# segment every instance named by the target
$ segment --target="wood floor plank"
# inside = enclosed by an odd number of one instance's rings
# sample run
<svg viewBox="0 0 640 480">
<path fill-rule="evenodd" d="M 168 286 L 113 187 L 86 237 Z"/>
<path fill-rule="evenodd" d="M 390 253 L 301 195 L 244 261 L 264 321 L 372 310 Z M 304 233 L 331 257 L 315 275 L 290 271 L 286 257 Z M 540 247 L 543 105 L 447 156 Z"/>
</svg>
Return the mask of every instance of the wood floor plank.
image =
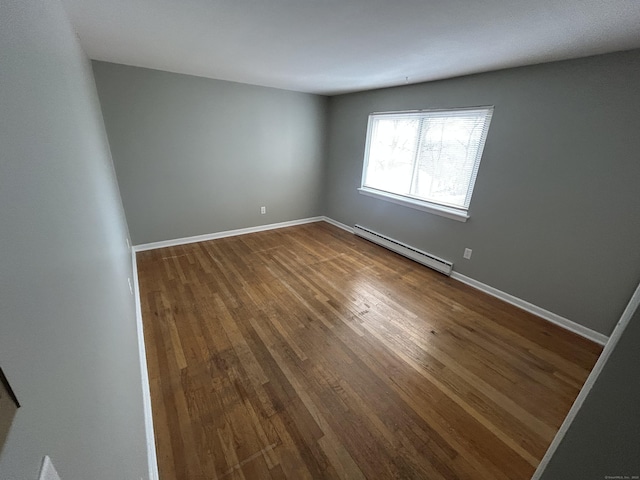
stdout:
<svg viewBox="0 0 640 480">
<path fill-rule="evenodd" d="M 164 480 L 341 478 L 346 479 L 529 479 L 599 355 L 601 347 L 541 319 L 325 223 L 318 223 L 138 253 L 138 269 L 160 477 Z"/>
</svg>

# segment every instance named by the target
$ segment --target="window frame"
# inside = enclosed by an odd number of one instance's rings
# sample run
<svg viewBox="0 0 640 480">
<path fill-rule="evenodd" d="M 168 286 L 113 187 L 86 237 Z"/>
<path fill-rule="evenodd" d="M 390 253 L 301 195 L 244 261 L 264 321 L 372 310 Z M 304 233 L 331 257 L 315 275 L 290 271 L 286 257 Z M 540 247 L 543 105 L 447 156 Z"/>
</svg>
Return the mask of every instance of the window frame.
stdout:
<svg viewBox="0 0 640 480">
<path fill-rule="evenodd" d="M 384 112 L 374 112 L 368 115 L 367 129 L 363 163 L 360 186 L 357 190 L 361 194 L 393 203 L 398 204 L 463 222 L 470 218 L 469 213 L 470 204 L 479 168 L 484 152 L 484 148 L 495 106 L 489 106 L 482 106 L 455 108 L 431 109 Z M 448 205 L 430 201 L 408 194 L 399 194 L 364 185 L 369 162 L 370 150 L 373 133 L 373 123 L 375 119 L 387 117 L 391 118 L 395 117 L 399 118 L 418 117 L 432 113 L 456 113 L 475 110 L 476 111 L 483 110 L 487 111 L 488 119 L 487 125 L 479 143 L 479 154 L 469 184 L 467 195 L 469 199 L 469 206 L 465 208 Z"/>
</svg>

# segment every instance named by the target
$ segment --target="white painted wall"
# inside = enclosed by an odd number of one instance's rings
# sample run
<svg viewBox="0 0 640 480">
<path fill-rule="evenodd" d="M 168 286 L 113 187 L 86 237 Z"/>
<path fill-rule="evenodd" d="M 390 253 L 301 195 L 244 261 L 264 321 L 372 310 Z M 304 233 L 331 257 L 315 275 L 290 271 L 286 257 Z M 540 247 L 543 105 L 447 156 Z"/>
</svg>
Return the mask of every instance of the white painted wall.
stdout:
<svg viewBox="0 0 640 480">
<path fill-rule="evenodd" d="M 146 448 L 134 305 L 126 280 L 132 275 L 129 253 L 125 241 L 128 234 L 90 65 L 58 0 L 1 0 L 0 5 L 0 362 L 21 404 L 0 459 L 0 479 L 35 480 L 44 455 L 49 455 L 63 480 L 106 480 L 147 478 Z"/>
</svg>

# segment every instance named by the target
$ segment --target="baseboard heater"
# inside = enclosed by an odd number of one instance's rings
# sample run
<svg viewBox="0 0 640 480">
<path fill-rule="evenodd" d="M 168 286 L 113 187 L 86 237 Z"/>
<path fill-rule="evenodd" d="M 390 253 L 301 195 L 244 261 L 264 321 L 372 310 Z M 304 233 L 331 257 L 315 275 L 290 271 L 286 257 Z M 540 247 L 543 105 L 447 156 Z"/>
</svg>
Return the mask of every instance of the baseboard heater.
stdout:
<svg viewBox="0 0 640 480">
<path fill-rule="evenodd" d="M 395 252 L 426 266 L 450 276 L 453 267 L 453 263 L 442 259 L 433 255 L 414 248 L 408 245 L 373 231 L 359 225 L 355 225 L 354 232 L 356 235 L 361 237 Z"/>
</svg>

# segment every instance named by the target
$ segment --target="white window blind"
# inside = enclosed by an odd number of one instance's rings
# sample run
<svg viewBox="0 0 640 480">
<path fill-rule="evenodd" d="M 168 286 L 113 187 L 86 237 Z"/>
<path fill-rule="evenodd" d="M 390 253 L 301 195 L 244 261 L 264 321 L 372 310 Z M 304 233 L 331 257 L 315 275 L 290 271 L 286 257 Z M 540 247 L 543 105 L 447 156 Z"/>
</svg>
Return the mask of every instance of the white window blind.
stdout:
<svg viewBox="0 0 640 480">
<path fill-rule="evenodd" d="M 410 112 L 379 113 L 370 115 L 368 128 L 362 184 L 363 189 L 369 189 L 410 199 L 448 207 L 466 212 L 469 207 L 472 193 L 493 111 L 493 106 L 463 109 Z"/>
</svg>

